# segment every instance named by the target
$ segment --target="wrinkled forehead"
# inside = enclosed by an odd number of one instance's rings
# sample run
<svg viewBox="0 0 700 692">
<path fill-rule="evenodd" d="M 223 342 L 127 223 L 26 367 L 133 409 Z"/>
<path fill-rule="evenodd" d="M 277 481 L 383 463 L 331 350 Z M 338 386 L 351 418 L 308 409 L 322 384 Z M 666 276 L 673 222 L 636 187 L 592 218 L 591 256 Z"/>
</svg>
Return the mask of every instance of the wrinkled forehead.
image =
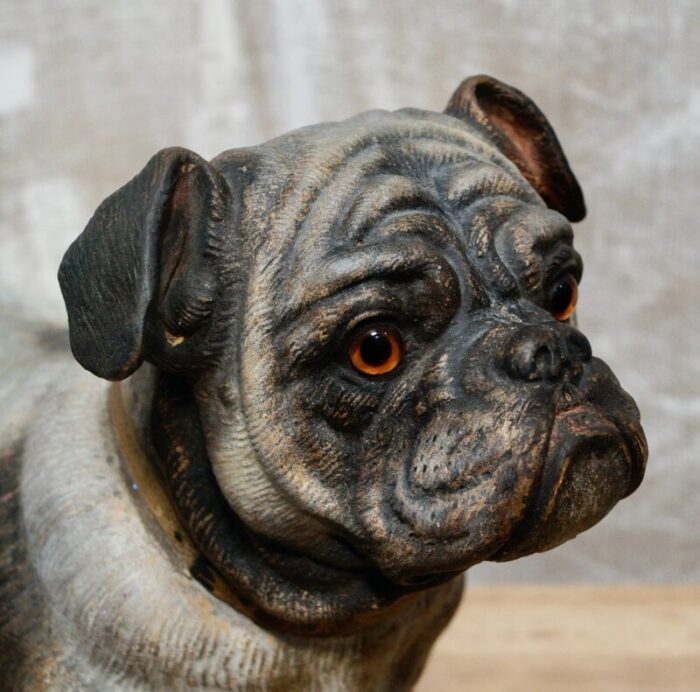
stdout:
<svg viewBox="0 0 700 692">
<path fill-rule="evenodd" d="M 560 236 L 562 227 L 570 228 L 562 216 L 549 210 L 513 164 L 501 152 L 461 121 L 444 115 L 410 109 L 397 112 L 371 111 L 339 123 L 320 124 L 292 132 L 256 148 L 256 175 L 246 187 L 248 218 L 253 219 L 249 233 L 260 233 L 268 258 L 287 279 L 274 283 L 293 292 L 288 283 L 304 284 L 306 274 L 316 275 L 327 260 L 339 265 L 336 272 L 342 272 L 342 253 L 377 240 L 378 232 L 397 234 L 419 228 L 424 233 L 442 234 L 441 244 L 455 245 L 462 254 L 484 255 L 492 276 L 496 268 L 507 290 L 511 281 L 494 250 L 495 236 L 506 223 L 513 227 L 507 237 L 529 243 L 530 227 L 555 227 L 555 235 Z M 432 218 L 436 223 L 411 223 L 419 218 Z"/>
<path fill-rule="evenodd" d="M 255 210 L 265 203 L 265 214 L 257 214 L 257 220 L 266 219 L 265 237 L 280 248 L 290 242 L 312 236 L 316 244 L 330 237 L 352 241 L 361 228 L 387 211 L 432 206 L 457 207 L 486 196 L 505 196 L 540 205 L 541 201 L 513 164 L 495 147 L 464 122 L 446 115 L 412 109 L 395 112 L 370 111 L 341 122 L 315 125 L 289 133 L 250 150 L 255 157 L 255 174 L 245 193 L 247 206 Z M 229 162 L 224 154 L 216 163 L 225 170 Z"/>
</svg>

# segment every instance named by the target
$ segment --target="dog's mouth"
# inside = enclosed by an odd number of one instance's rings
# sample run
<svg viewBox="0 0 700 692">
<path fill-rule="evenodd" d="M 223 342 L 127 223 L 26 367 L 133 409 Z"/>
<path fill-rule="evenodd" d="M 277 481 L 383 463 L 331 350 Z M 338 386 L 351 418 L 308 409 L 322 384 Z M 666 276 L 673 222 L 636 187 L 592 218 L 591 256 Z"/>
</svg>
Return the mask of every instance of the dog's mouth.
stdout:
<svg viewBox="0 0 700 692">
<path fill-rule="evenodd" d="M 533 553 L 546 551 L 574 537 L 599 522 L 619 500 L 633 492 L 642 481 L 647 452 L 646 443 L 641 427 L 631 422 L 626 424 L 612 420 L 590 405 L 578 405 L 558 413 L 555 417 L 539 486 L 522 521 L 504 545 L 488 559 L 498 561 L 507 561 Z"/>
</svg>

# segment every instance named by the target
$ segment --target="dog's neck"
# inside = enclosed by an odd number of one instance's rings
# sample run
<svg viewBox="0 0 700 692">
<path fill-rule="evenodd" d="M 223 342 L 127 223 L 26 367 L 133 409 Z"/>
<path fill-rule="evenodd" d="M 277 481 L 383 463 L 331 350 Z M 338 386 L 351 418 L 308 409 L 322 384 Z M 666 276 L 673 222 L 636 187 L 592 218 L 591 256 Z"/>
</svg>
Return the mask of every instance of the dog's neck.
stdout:
<svg viewBox="0 0 700 692">
<path fill-rule="evenodd" d="M 239 632 L 238 636 L 274 643 L 281 651 L 269 673 L 278 676 L 298 654 L 285 653 L 287 646 L 308 652 L 310 665 L 315 651 L 324 652 L 334 651 L 339 658 L 333 665 L 345 666 L 348 670 L 324 673 L 309 670 L 308 687 L 313 688 L 312 680 L 326 679 L 326 689 L 345 686 L 353 678 L 349 688 L 375 689 L 376 680 L 384 679 L 391 689 L 400 689 L 408 685 L 419 674 L 432 643 L 452 615 L 461 595 L 461 580 L 455 580 L 440 587 L 413 594 L 398 607 L 390 608 L 378 614 L 363 628 L 337 632 L 331 636 L 302 636 L 291 634 L 282 622 L 266 622 L 241 599 L 236 591 L 201 554 L 187 534 L 149 458 L 155 451 L 150 442 L 152 407 L 157 388 L 156 372 L 150 366 L 120 385 L 113 385 L 110 395 L 110 412 L 116 439 L 129 483 L 137 487 L 146 524 L 156 533 L 170 560 L 179 564 L 177 571 L 196 578 L 188 582 L 188 588 L 197 592 L 220 612 L 227 613 Z M 199 636 L 193 623 L 192 636 Z M 368 646 L 376 649 L 370 656 Z M 259 641 L 253 647 L 263 647 Z"/>
<path fill-rule="evenodd" d="M 245 610 L 244 606 L 217 572 L 207 561 L 193 542 L 186 528 L 181 521 L 168 495 L 155 463 L 156 451 L 151 443 L 150 426 L 152 403 L 155 390 L 156 370 L 150 366 L 145 366 L 120 385 L 112 385 L 109 396 L 110 416 L 124 469 L 132 488 L 138 493 L 148 514 L 154 521 L 172 553 L 177 555 L 193 577 L 218 598 L 238 610 Z"/>
</svg>

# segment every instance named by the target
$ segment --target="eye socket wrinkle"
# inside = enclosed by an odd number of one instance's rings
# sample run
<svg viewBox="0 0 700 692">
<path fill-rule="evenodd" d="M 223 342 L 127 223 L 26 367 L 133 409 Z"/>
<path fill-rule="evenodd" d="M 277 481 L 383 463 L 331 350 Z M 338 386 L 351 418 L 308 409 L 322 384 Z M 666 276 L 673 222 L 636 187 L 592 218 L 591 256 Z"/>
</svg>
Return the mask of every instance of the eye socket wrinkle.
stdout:
<svg viewBox="0 0 700 692">
<path fill-rule="evenodd" d="M 275 324 L 276 330 L 296 319 L 315 304 L 354 286 L 373 281 L 398 282 L 410 282 L 413 278 L 434 277 L 435 282 L 450 287 L 457 282 L 455 273 L 446 259 L 419 237 L 405 238 L 391 238 L 345 250 L 336 250 L 321 263 L 300 270 L 307 274 L 304 281 L 295 281 L 285 306 Z"/>
<path fill-rule="evenodd" d="M 406 266 L 394 267 L 394 271 L 385 270 L 373 276 L 365 275 L 363 280 L 339 281 L 334 290 L 320 296 L 287 320 L 280 320 L 276 325 L 288 357 L 283 359 L 293 368 L 320 356 L 325 352 L 337 350 L 343 342 L 359 324 L 372 320 L 380 320 L 397 324 L 406 329 L 420 334 L 422 338 L 428 338 L 442 330 L 453 316 L 461 302 L 459 285 L 453 270 L 445 261 L 436 256 L 431 259 L 425 258 L 411 267 Z"/>
<path fill-rule="evenodd" d="M 560 277 L 565 274 L 571 274 L 578 284 L 581 282 L 583 271 L 583 264 L 579 253 L 570 245 L 560 245 L 556 251 L 546 258 L 546 266 L 544 278 L 544 285 L 546 286 Z"/>
</svg>

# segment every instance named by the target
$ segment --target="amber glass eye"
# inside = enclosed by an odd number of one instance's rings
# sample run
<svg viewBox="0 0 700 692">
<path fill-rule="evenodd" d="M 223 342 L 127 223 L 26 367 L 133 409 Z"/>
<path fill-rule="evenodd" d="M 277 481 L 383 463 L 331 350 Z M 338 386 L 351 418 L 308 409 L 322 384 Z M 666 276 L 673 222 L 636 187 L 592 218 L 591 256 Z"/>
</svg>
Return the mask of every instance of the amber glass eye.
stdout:
<svg viewBox="0 0 700 692">
<path fill-rule="evenodd" d="M 570 274 L 569 273 L 555 284 L 550 295 L 550 302 L 549 309 L 553 316 L 559 321 L 564 321 L 568 319 L 575 310 L 578 296 L 578 285 L 575 278 Z"/>
<path fill-rule="evenodd" d="M 350 360 L 355 368 L 360 372 L 367 375 L 382 375 L 392 371 L 400 364 L 404 351 L 403 343 L 399 331 L 394 327 L 382 325 L 375 325 L 363 329 L 353 340 L 349 349 Z"/>
</svg>

